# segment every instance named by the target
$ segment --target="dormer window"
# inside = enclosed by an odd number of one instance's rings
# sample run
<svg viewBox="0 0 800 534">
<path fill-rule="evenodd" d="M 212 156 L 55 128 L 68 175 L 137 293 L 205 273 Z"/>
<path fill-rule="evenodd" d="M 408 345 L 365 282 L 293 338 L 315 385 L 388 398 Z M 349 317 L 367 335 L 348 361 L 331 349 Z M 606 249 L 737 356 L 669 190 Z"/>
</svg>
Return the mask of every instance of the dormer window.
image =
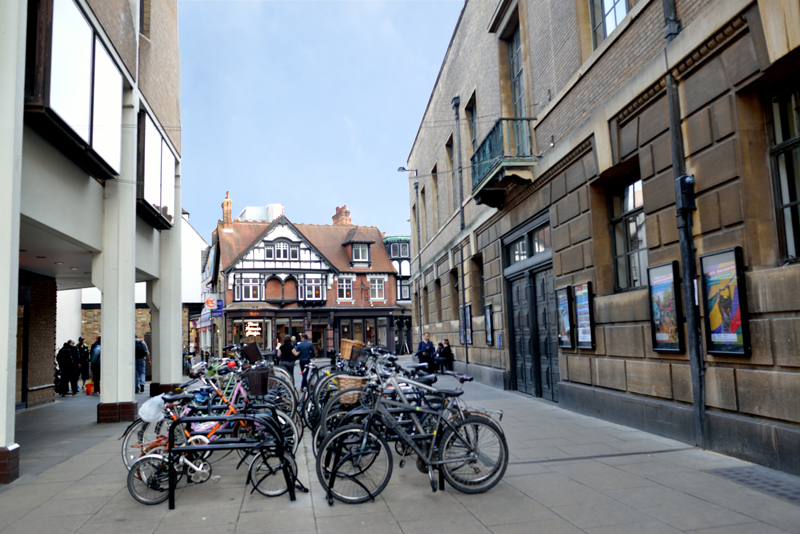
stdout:
<svg viewBox="0 0 800 534">
<path fill-rule="evenodd" d="M 299 260 L 299 247 L 297 246 L 291 246 L 290 249 L 290 259 L 293 260 Z"/>
<path fill-rule="evenodd" d="M 399 256 L 399 244 L 397 243 L 392 243 L 390 249 L 390 257 L 395 258 Z"/>
<path fill-rule="evenodd" d="M 410 256 L 409 249 L 409 244 L 407 243 L 401 243 L 400 245 L 401 251 L 400 255 L 403 257 L 408 257 Z"/>
<path fill-rule="evenodd" d="M 354 262 L 365 262 L 369 261 L 369 246 L 366 244 L 352 244 L 352 256 Z"/>
<path fill-rule="evenodd" d="M 274 258 L 274 247 L 272 246 L 266 246 L 264 250 L 265 252 L 265 259 L 269 260 L 273 260 Z"/>
</svg>

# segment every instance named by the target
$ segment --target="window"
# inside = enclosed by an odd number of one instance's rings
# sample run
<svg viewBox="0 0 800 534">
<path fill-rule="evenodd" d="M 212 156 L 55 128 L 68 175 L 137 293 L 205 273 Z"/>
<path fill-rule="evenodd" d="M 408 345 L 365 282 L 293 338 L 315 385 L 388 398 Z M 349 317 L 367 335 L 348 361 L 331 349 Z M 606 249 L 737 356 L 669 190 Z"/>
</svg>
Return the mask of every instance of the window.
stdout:
<svg viewBox="0 0 800 534">
<path fill-rule="evenodd" d="M 409 248 L 409 244 L 407 243 L 401 243 L 400 246 L 400 255 L 403 257 L 410 257 Z"/>
<path fill-rule="evenodd" d="M 339 277 L 337 285 L 338 291 L 338 299 L 352 300 L 352 288 L 353 280 L 350 278 L 343 278 Z"/>
<path fill-rule="evenodd" d="M 262 283 L 260 274 L 246 274 L 241 274 L 235 275 L 235 291 L 234 300 L 239 301 L 256 301 L 261 300 L 261 289 Z"/>
<path fill-rule="evenodd" d="M 644 286 L 646 282 L 646 269 L 648 265 L 646 237 L 645 230 L 645 216 L 643 210 L 643 197 L 642 180 L 637 180 L 611 197 L 611 220 L 614 250 L 614 264 L 616 276 L 616 290 L 619 291 Z"/>
<path fill-rule="evenodd" d="M 470 130 L 470 138 L 473 155 L 477 150 L 479 145 L 478 140 L 478 129 L 477 108 L 474 99 L 466 109 L 467 118 Z"/>
<path fill-rule="evenodd" d="M 28 14 L 29 41 L 27 46 L 25 92 L 25 121 L 50 142 L 57 145 L 69 157 L 95 177 L 106 179 L 117 177 L 120 169 L 122 121 L 123 76 L 76 2 L 72 0 L 40 0 L 31 4 Z"/>
<path fill-rule="evenodd" d="M 139 31 L 142 34 L 146 37 L 150 38 L 150 26 L 151 4 L 151 0 L 140 0 L 139 5 L 139 20 L 140 24 Z"/>
<path fill-rule="evenodd" d="M 594 47 L 597 48 L 600 44 L 622 21 L 627 14 L 629 0 L 590 0 L 593 32 L 593 37 Z"/>
<path fill-rule="evenodd" d="M 370 300 L 384 300 L 384 279 L 372 278 L 370 281 Z"/>
<path fill-rule="evenodd" d="M 169 146 L 163 138 L 150 116 L 145 112 L 139 112 L 139 145 L 144 148 L 139 150 L 138 175 L 140 205 L 147 206 L 141 214 L 157 227 L 166 228 L 161 222 L 162 218 L 171 224 L 174 218 L 175 158 Z"/>
<path fill-rule="evenodd" d="M 509 42 L 509 60 L 511 80 L 511 88 L 514 117 L 521 118 L 526 116 L 525 92 L 523 70 L 522 43 L 519 25 L 514 31 Z M 514 121 L 514 133 L 516 150 L 516 154 L 530 154 L 530 140 L 529 123 L 526 121 Z"/>
<path fill-rule="evenodd" d="M 472 314 L 477 317 L 483 316 L 485 300 L 484 296 L 485 292 L 485 286 L 483 260 L 481 256 L 472 258 L 470 267 L 471 275 L 471 292 Z"/>
<path fill-rule="evenodd" d="M 437 166 L 434 166 L 431 172 L 432 185 L 433 189 L 434 212 L 435 218 L 433 222 L 434 233 L 439 228 L 442 221 L 440 210 L 440 205 L 438 175 L 438 171 Z"/>
<path fill-rule="evenodd" d="M 532 236 L 533 254 L 535 255 L 546 251 L 551 248 L 550 235 L 550 226 L 548 225 L 538 229 L 533 232 Z"/>
<path fill-rule="evenodd" d="M 297 246 L 291 246 L 290 249 L 290 259 L 293 260 L 298 260 L 299 258 L 299 247 Z"/>
<path fill-rule="evenodd" d="M 446 146 L 446 150 L 448 158 L 448 162 L 450 170 L 451 193 L 452 205 L 452 211 L 454 212 L 458 211 L 460 205 L 459 200 L 459 195 L 457 178 L 455 156 L 455 152 L 453 147 L 452 138 L 451 139 Z"/>
<path fill-rule="evenodd" d="M 509 249 L 508 267 L 515 264 L 528 258 L 527 245 L 525 235 L 512 243 Z"/>
<path fill-rule="evenodd" d="M 302 278 L 299 288 L 299 300 L 312 301 L 322 301 L 324 292 L 323 289 L 322 278 Z"/>
<path fill-rule="evenodd" d="M 369 246 L 366 244 L 353 244 L 352 249 L 353 261 L 369 261 Z"/>
<path fill-rule="evenodd" d="M 275 258 L 278 260 L 288 260 L 288 255 L 289 245 L 286 243 L 275 243 Z"/>
<path fill-rule="evenodd" d="M 265 259 L 269 260 L 273 260 L 274 258 L 274 247 L 272 246 L 266 246 L 264 250 L 265 258 Z"/>
<path fill-rule="evenodd" d="M 785 244 L 785 256 L 789 259 L 798 259 L 800 251 L 800 91 L 795 90 L 772 99 L 772 118 L 773 144 L 771 151 L 773 162 L 773 169 L 776 175 L 779 213 L 779 219 Z"/>
<path fill-rule="evenodd" d="M 401 300 L 410 300 L 410 281 L 406 279 L 404 280 L 400 280 L 400 291 L 398 292 Z"/>
<path fill-rule="evenodd" d="M 392 258 L 398 257 L 399 255 L 399 244 L 397 243 L 392 243 L 390 247 L 390 254 Z"/>
</svg>

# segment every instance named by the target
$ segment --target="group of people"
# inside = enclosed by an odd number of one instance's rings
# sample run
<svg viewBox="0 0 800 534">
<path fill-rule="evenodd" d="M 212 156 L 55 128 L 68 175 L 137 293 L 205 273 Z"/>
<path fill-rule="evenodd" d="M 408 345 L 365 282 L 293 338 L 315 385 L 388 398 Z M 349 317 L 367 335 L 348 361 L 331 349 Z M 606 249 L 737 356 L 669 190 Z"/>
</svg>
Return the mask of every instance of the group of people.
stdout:
<svg viewBox="0 0 800 534">
<path fill-rule="evenodd" d="M 295 336 L 285 335 L 281 344 L 279 339 L 276 340 L 276 357 L 279 366 L 285 369 L 294 381 L 294 369 L 295 361 L 299 361 L 300 370 L 302 375 L 301 391 L 305 391 L 307 386 L 307 375 L 306 370 L 311 360 L 316 356 L 313 344 L 310 342 L 307 334 L 303 334 L 298 344 Z"/>
<path fill-rule="evenodd" d="M 442 372 L 446 370 L 453 371 L 453 363 L 454 357 L 448 339 L 443 339 L 435 348 L 430 339 L 430 334 L 425 332 L 422 339 L 419 344 L 416 355 L 418 356 L 420 363 L 426 364 L 429 372 Z"/>
<path fill-rule="evenodd" d="M 72 340 L 68 340 L 59 350 L 56 356 L 56 361 L 60 375 L 56 392 L 63 397 L 76 394 L 86 387 L 86 383 L 91 379 L 94 385 L 93 395 L 99 395 L 100 381 L 101 337 L 97 336 L 96 341 L 89 347 L 85 342 L 85 338 L 80 336 L 77 344 Z M 80 379 L 82 386 L 77 386 Z"/>
</svg>

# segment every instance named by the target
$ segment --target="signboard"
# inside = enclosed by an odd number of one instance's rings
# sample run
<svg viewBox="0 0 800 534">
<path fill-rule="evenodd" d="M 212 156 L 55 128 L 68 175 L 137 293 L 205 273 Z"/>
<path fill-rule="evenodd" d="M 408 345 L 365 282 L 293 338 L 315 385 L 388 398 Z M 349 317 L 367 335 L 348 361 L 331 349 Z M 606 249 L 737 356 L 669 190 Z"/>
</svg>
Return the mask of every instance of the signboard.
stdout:
<svg viewBox="0 0 800 534">
<path fill-rule="evenodd" d="M 262 333 L 262 323 L 259 321 L 248 321 L 244 323 L 244 337 L 260 337 Z"/>
<path fill-rule="evenodd" d="M 467 344 L 473 344 L 472 335 L 472 324 L 471 305 L 467 305 L 463 307 L 465 311 L 464 315 L 466 323 L 466 340 Z"/>
<path fill-rule="evenodd" d="M 575 304 L 576 318 L 577 342 L 577 348 L 595 350 L 595 343 L 593 313 L 593 302 L 592 285 L 590 281 L 580 284 L 573 285 L 573 292 Z"/>
<path fill-rule="evenodd" d="M 460 343 L 465 346 L 467 341 L 466 332 L 466 325 L 465 320 L 464 307 L 459 307 L 459 323 Z"/>
<path fill-rule="evenodd" d="M 742 247 L 730 249 L 700 256 L 702 289 L 707 349 L 708 354 L 751 356 L 751 350 Z"/>
<path fill-rule="evenodd" d="M 205 304 L 207 308 L 212 309 L 216 308 L 216 299 L 214 298 L 207 298 L 205 302 Z"/>
<path fill-rule="evenodd" d="M 654 351 L 683 353 L 685 349 L 684 344 L 684 332 L 679 278 L 678 261 L 657 265 L 648 268 L 648 282 L 650 302 L 652 347 Z"/>
<path fill-rule="evenodd" d="M 212 310 L 210 316 L 211 317 L 213 318 L 218 317 L 223 317 L 223 312 L 222 310 L 216 311 L 218 310 Z"/>
<path fill-rule="evenodd" d="M 557 319 L 558 341 L 558 347 L 570 349 L 574 348 L 573 339 L 573 330 L 571 321 L 572 315 L 572 302 L 571 287 L 567 286 L 556 290 Z"/>
</svg>

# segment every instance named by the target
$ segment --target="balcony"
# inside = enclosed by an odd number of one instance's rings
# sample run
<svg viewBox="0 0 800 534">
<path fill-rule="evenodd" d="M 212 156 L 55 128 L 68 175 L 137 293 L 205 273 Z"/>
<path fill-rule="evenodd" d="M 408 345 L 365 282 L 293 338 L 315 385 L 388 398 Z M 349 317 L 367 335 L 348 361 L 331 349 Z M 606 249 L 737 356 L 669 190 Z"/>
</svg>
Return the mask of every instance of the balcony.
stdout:
<svg viewBox="0 0 800 534">
<path fill-rule="evenodd" d="M 535 118 L 499 118 L 471 159 L 473 187 L 473 196 L 478 204 L 483 204 L 502 209 L 507 189 L 513 185 L 533 181 L 531 168 L 540 158 L 534 154 L 533 131 Z"/>
</svg>

